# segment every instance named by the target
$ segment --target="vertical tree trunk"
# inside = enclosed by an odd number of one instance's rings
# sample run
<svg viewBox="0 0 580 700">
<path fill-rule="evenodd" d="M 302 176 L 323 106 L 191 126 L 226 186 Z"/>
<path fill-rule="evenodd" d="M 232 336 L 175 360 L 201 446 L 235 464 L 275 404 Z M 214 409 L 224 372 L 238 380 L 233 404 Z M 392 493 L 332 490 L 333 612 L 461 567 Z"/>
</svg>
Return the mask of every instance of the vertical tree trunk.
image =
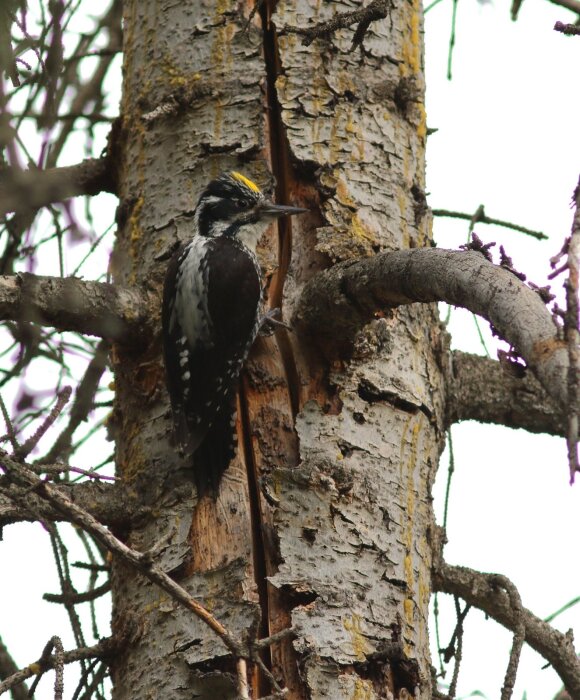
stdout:
<svg viewBox="0 0 580 700">
<path fill-rule="evenodd" d="M 188 472 L 168 444 L 170 426 L 158 337 L 147 348 L 115 348 L 117 405 L 114 422 L 119 472 L 151 507 L 150 516 L 122 535 L 139 550 L 156 547 L 161 565 L 198 598 L 234 633 L 255 626 L 263 637 L 293 624 L 298 638 L 275 645 L 264 658 L 293 698 L 385 697 L 406 688 L 420 698 L 431 697 L 427 618 L 430 589 L 430 488 L 442 446 L 442 363 L 445 357 L 434 307 L 415 305 L 377 319 L 361 332 L 351 358 L 337 358 L 333 346 L 319 347 L 311 339 L 283 330 L 256 343 L 242 382 L 239 407 L 240 454 L 228 471 L 218 501 L 198 501 Z M 125 2 L 125 53 L 119 234 L 113 262 L 115 281 L 140 285 L 159 293 L 166 264 L 177 239 L 191 236 L 189 213 L 206 181 L 225 170 L 240 169 L 267 188 L 273 171 L 278 199 L 308 205 L 312 213 L 266 235 L 261 250 L 270 306 L 282 306 L 287 321 L 293 316 L 304 283 L 318 270 L 334 262 L 383 250 L 430 245 L 430 222 L 424 196 L 426 126 L 423 99 L 421 12 L 418 0 L 393 8 L 390 18 L 371 24 L 362 52 L 350 52 L 353 30 L 343 30 L 306 48 L 294 34 L 277 36 L 274 25 L 306 26 L 352 8 L 337 3 L 265 3 L 253 25 L 244 31 L 249 8 L 229 1 L 139 2 Z M 131 635 L 132 642 L 114 663 L 115 698 L 235 698 L 232 662 L 221 642 L 197 620 L 123 565 L 114 564 L 114 631 Z M 263 678 L 253 674 L 254 698 L 270 692 Z"/>
</svg>

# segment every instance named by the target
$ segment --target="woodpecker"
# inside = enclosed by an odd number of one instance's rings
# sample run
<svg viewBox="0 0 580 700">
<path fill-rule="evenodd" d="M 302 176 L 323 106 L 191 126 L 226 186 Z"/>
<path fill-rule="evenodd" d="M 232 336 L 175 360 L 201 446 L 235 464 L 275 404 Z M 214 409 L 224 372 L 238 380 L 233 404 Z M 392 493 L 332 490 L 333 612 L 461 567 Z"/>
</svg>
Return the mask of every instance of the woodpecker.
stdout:
<svg viewBox="0 0 580 700">
<path fill-rule="evenodd" d="M 193 214 L 192 238 L 176 252 L 168 266 L 164 287 L 162 315 L 163 344 L 167 386 L 172 408 L 175 442 L 193 462 L 194 478 L 200 497 L 208 492 L 216 496 L 221 478 L 236 451 L 235 404 L 238 380 L 243 364 L 262 325 L 273 317 L 271 313 L 261 316 L 262 286 L 261 270 L 255 254 L 256 245 L 269 224 L 277 218 L 306 211 L 301 208 L 274 204 L 266 198 L 255 183 L 240 173 L 231 171 L 210 182 L 202 193 Z"/>
</svg>

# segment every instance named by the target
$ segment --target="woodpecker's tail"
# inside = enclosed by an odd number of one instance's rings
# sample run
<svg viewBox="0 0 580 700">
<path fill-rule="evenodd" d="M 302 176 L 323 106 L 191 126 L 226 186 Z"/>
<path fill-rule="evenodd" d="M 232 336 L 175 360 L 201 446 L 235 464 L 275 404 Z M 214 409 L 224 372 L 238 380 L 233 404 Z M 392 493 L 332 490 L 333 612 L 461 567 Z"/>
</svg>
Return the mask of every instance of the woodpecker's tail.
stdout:
<svg viewBox="0 0 580 700">
<path fill-rule="evenodd" d="M 193 455 L 193 466 L 194 478 L 199 498 L 206 494 L 216 497 L 222 477 L 236 453 L 237 449 L 236 414 L 235 399 L 229 405 L 224 407 L 217 413 L 207 434 Z"/>
</svg>

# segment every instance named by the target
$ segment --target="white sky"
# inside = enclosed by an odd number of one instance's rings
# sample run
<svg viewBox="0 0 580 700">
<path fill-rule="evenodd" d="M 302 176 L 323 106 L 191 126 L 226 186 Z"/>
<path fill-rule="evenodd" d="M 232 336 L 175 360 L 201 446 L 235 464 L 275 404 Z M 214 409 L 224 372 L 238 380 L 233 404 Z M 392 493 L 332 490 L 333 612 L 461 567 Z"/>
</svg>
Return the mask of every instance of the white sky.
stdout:
<svg viewBox="0 0 580 700">
<path fill-rule="evenodd" d="M 553 31 L 555 21 L 573 22 L 573 15 L 547 2 L 524 2 L 518 22 L 509 21 L 509 2 L 459 4 L 452 82 L 446 80 L 448 42 L 451 24 L 451 2 L 444 0 L 426 15 L 427 125 L 440 131 L 429 137 L 427 174 L 430 206 L 472 213 L 484 203 L 487 215 L 546 232 L 550 241 L 538 242 L 508 230 L 479 225 L 475 229 L 483 240 L 504 243 L 517 268 L 538 284 L 545 284 L 549 269 L 548 258 L 559 250 L 571 227 L 570 199 L 580 171 L 580 145 L 577 138 L 580 98 L 576 88 L 580 43 Z M 455 463 L 445 556 L 448 562 L 508 575 L 518 587 L 524 605 L 540 616 L 547 616 L 580 594 L 580 567 L 575 536 L 579 525 L 580 484 L 569 487 L 564 440 L 468 422 L 453 429 Z M 466 622 L 458 698 L 478 690 L 490 699 L 499 698 L 512 637 L 480 613 L 471 611 Z M 525 646 L 513 699 L 548 700 L 562 687 L 553 670 L 541 670 L 546 662 Z M 482 353 L 471 315 L 454 310 L 450 326 L 456 348 Z M 438 246 L 454 248 L 465 241 L 469 224 L 440 218 L 435 223 L 435 236 Z M 453 600 L 440 597 L 441 643 L 446 647 L 454 626 Z M 579 636 L 580 609 L 579 605 L 553 621 L 562 632 L 573 626 Z M 442 515 L 447 459 L 444 455 L 434 493 L 439 519 Z M 495 347 L 485 323 L 481 324 L 491 349 Z M 555 280 L 553 291 L 562 284 Z"/>
<path fill-rule="evenodd" d="M 577 78 L 580 38 L 568 38 L 551 30 L 556 20 L 573 21 L 571 14 L 547 2 L 525 2 L 517 24 L 509 21 L 509 2 L 459 4 L 452 82 L 446 80 L 447 53 L 451 19 L 451 0 L 444 0 L 426 15 L 426 61 L 428 126 L 440 129 L 428 143 L 428 185 L 430 206 L 472 213 L 484 203 L 487 215 L 545 231 L 551 240 L 541 243 L 510 231 L 483 226 L 475 227 L 481 238 L 505 244 L 517 267 L 538 284 L 546 284 L 549 257 L 558 251 L 571 225 L 570 199 L 580 171 L 580 146 L 577 135 L 580 101 Z M 453 428 L 456 470 L 452 486 L 446 558 L 450 563 L 506 574 L 518 585 L 524 605 L 543 617 L 580 594 L 580 572 L 575 537 L 579 523 L 580 484 L 569 488 L 564 441 L 558 439 L 471 423 Z M 61 634 L 66 649 L 75 646 L 60 607 L 41 602 L 43 592 L 60 590 L 52 564 L 42 560 L 49 537 L 39 524 L 5 528 L 0 551 L 1 562 L 18 562 L 20 577 L 0 576 L 0 634 L 21 666 L 37 659 L 50 635 Z M 458 698 L 476 691 L 491 699 L 499 698 L 511 642 L 510 634 L 474 610 L 467 617 Z M 525 646 L 513 699 L 544 700 L 552 698 L 561 686 L 553 671 L 541 669 L 545 662 Z M 454 310 L 450 326 L 456 347 L 474 352 L 482 352 L 470 314 Z M 434 226 L 438 246 L 453 248 L 466 241 L 467 223 L 439 218 Z M 447 645 L 454 623 L 453 602 L 440 597 L 441 644 Z M 580 630 L 580 605 L 554 621 L 563 632 L 570 627 Z M 435 488 L 436 510 L 441 515 L 446 475 L 445 455 Z M 52 698 L 53 674 L 47 674 L 35 696 L 40 700 Z M 76 674 L 68 671 L 64 697 L 72 696 Z M 84 558 L 80 544 L 73 535 L 69 546 L 79 549 L 70 559 Z M 103 272 L 102 264 L 95 273 L 86 268 L 85 277 L 94 279 Z M 483 327 L 493 356 L 495 347 L 484 322 Z"/>
</svg>

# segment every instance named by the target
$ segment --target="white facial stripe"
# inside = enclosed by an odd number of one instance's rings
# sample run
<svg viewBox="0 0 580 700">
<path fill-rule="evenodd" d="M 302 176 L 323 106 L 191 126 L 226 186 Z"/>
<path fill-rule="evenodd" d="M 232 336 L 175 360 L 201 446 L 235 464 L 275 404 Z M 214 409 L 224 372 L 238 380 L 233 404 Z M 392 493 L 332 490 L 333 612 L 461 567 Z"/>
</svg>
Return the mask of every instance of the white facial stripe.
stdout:
<svg viewBox="0 0 580 700">
<path fill-rule="evenodd" d="M 257 244 L 265 232 L 270 222 L 264 222 L 260 221 L 255 223 L 243 225 L 239 230 L 236 236 L 242 243 L 254 253 L 255 253 Z"/>
</svg>

